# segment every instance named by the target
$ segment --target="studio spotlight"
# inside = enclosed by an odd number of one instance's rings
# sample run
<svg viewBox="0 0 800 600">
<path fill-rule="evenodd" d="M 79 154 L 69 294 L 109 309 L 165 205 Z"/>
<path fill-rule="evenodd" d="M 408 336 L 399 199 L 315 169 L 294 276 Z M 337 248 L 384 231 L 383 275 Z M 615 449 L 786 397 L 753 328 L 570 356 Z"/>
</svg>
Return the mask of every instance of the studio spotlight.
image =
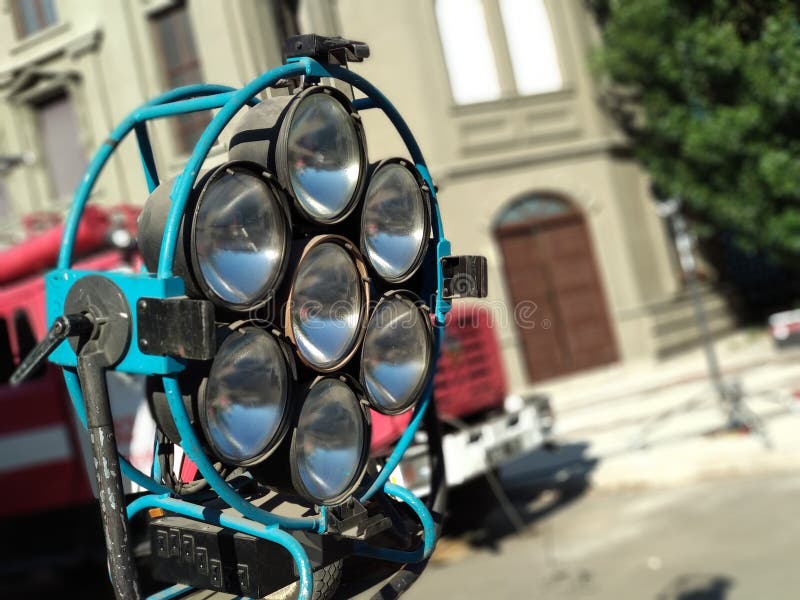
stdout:
<svg viewBox="0 0 800 600">
<path fill-rule="evenodd" d="M 285 334 L 296 346 L 298 355 L 305 364 L 320 372 L 329 372 L 339 369 L 356 353 L 366 325 L 370 294 L 369 283 L 364 263 L 354 245 L 346 238 L 334 235 L 324 235 L 313 238 L 305 247 L 297 265 L 289 293 L 285 317 Z"/>
<path fill-rule="evenodd" d="M 366 191 L 361 222 L 361 248 L 364 255 L 377 274 L 389 283 L 403 282 L 414 274 L 422 262 L 430 236 L 430 204 L 429 189 L 416 169 L 405 160 L 394 158 L 380 162 L 372 174 Z"/>
<path fill-rule="evenodd" d="M 230 159 L 247 160 L 266 165 L 278 178 L 281 184 L 293 197 L 295 207 L 303 217 L 316 224 L 331 224 L 340 222 L 353 211 L 360 197 L 366 176 L 367 164 L 366 141 L 360 117 L 346 96 L 335 88 L 321 85 L 311 85 L 295 95 L 273 97 L 248 110 L 231 139 L 229 153 Z"/>
<path fill-rule="evenodd" d="M 208 298 L 218 305 L 233 310 L 246 311 L 267 302 L 281 282 L 287 266 L 292 233 L 289 213 L 284 195 L 272 181 L 272 177 L 258 164 L 233 160 L 204 175 L 196 187 L 183 218 L 175 262 L 175 273 L 184 279 L 188 296 Z M 163 233 L 170 204 L 169 195 L 173 182 L 169 181 L 157 187 L 148 199 L 142 212 L 139 225 L 139 243 L 146 266 L 151 271 L 156 269 Z"/>
<path fill-rule="evenodd" d="M 406 291 L 388 292 L 378 303 L 367 325 L 361 358 L 360 375 L 368 400 L 373 408 L 383 414 L 398 414 L 412 407 L 422 395 L 433 368 L 433 331 L 428 311 L 416 296 Z"/>
<path fill-rule="evenodd" d="M 356 381 L 346 375 L 317 377 L 295 395 L 295 414 L 289 434 L 274 455 L 252 469 L 256 479 L 280 491 L 293 494 L 319 505 L 337 505 L 344 501 L 356 490 L 366 470 L 371 436 L 368 405 Z M 287 461 L 289 465 L 288 478 L 286 468 Z"/>
<path fill-rule="evenodd" d="M 185 406 L 195 429 L 201 436 L 207 454 L 217 461 L 227 465 L 242 466 L 254 465 L 268 457 L 284 438 L 292 418 L 296 371 L 290 348 L 272 333 L 250 325 L 238 324 L 218 330 L 219 343 L 216 354 L 211 361 L 193 362 L 186 371 L 179 376 Z M 157 378 L 148 378 L 148 398 L 157 426 L 170 441 L 177 444 L 181 442 L 166 400 L 163 388 Z"/>
</svg>

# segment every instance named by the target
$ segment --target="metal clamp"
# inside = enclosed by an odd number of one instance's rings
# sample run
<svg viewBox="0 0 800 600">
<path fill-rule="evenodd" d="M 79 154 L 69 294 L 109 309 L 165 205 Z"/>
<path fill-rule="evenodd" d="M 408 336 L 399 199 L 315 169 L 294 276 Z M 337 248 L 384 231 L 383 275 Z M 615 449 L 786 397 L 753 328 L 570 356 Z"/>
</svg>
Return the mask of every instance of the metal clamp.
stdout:
<svg viewBox="0 0 800 600">
<path fill-rule="evenodd" d="M 488 289 L 487 278 L 487 257 L 470 255 L 446 256 L 441 259 L 441 264 L 443 275 L 443 284 L 442 297 L 446 299 L 463 298 L 469 297 L 474 298 L 483 298 L 487 296 Z"/>
<path fill-rule="evenodd" d="M 336 36 L 332 37 L 313 34 L 304 34 L 287 38 L 284 50 L 285 58 L 309 57 L 324 63 L 344 65 L 348 62 L 361 62 L 370 56 L 369 46 L 365 43 Z"/>
</svg>

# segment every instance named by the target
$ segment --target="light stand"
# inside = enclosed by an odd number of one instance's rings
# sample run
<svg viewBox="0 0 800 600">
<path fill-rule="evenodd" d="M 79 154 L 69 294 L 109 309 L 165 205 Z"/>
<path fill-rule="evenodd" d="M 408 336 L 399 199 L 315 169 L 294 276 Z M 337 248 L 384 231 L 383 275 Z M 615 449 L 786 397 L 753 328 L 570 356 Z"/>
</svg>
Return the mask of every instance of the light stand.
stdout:
<svg viewBox="0 0 800 600">
<path fill-rule="evenodd" d="M 713 432 L 753 431 L 758 434 L 767 448 L 771 449 L 772 445 L 762 421 L 746 404 L 746 394 L 738 380 L 726 380 L 722 374 L 709 326 L 704 304 L 697 277 L 696 261 L 694 257 L 695 241 L 694 237 L 688 230 L 686 221 L 680 211 L 681 203 L 677 198 L 658 203 L 657 208 L 658 215 L 670 223 L 674 242 L 678 255 L 681 268 L 692 303 L 696 322 L 705 355 L 709 383 L 718 404 L 726 418 L 726 423 Z M 675 415 L 687 413 L 704 404 L 709 398 L 709 389 L 704 389 L 680 404 L 657 414 L 646 421 L 632 445 L 636 448 L 644 448 L 647 444 L 647 436 Z"/>
</svg>

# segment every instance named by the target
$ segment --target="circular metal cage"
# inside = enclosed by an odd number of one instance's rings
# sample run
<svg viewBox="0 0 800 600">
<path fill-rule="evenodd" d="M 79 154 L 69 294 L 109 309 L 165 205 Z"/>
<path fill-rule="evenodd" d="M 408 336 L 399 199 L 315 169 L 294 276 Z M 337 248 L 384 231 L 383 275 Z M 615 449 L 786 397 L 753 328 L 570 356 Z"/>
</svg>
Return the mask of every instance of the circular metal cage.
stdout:
<svg viewBox="0 0 800 600">
<path fill-rule="evenodd" d="M 215 141 L 240 108 L 259 104 L 258 94 L 282 81 L 301 78 L 310 83 L 326 77 L 342 81 L 364 94 L 352 103 L 357 110 L 381 110 L 396 129 L 405 144 L 417 173 L 429 190 L 433 256 L 420 278 L 432 304 L 430 310 L 434 326 L 434 361 L 438 351 L 444 317 L 451 304 L 442 296 L 443 280 L 441 261 L 451 250 L 443 232 L 434 186 L 418 144 L 398 111 L 380 91 L 363 78 L 344 67 L 320 63 L 302 56 L 259 76 L 240 89 L 217 85 L 192 85 L 176 89 L 156 97 L 133 111 L 116 127 L 94 155 L 81 182 L 68 215 L 56 270 L 46 276 L 49 324 L 63 311 L 64 299 L 71 285 L 87 274 L 70 269 L 77 231 L 85 206 L 97 180 L 118 144 L 132 131 L 137 141 L 147 186 L 151 193 L 160 183 L 146 127 L 147 121 L 211 109 L 219 109 L 204 131 L 170 193 L 171 202 L 156 272 L 120 275 L 114 279 L 132 306 L 149 294 L 167 298 L 184 294 L 183 282 L 172 273 L 182 216 L 203 164 Z M 127 354 L 115 368 L 131 372 L 161 375 L 167 400 L 184 451 L 221 500 L 241 515 L 235 517 L 179 498 L 162 483 L 158 473 L 153 477 L 134 468 L 124 457 L 120 457 L 122 473 L 149 492 L 127 506 L 128 518 L 145 509 L 157 507 L 193 519 L 213 523 L 274 542 L 287 550 L 295 561 L 300 582 L 300 599 L 310 598 L 312 590 L 312 568 L 303 547 L 287 531 L 304 530 L 325 534 L 329 528 L 328 510 L 321 506 L 316 517 L 290 518 L 264 510 L 248 502 L 214 469 L 191 423 L 182 399 L 178 376 L 183 364 L 175 358 L 143 356 L 133 343 Z M 433 517 L 424 503 L 409 491 L 388 481 L 408 448 L 432 403 L 432 376 L 409 423 L 383 467 L 358 500 L 365 502 L 377 494 L 385 494 L 410 506 L 421 522 L 422 542 L 415 551 L 402 551 L 355 542 L 355 554 L 407 564 L 427 559 L 433 549 L 436 536 Z M 86 415 L 82 387 L 75 365 L 75 355 L 65 343 L 52 354 L 51 361 L 64 367 L 64 377 L 77 414 L 85 427 Z M 186 590 L 176 588 L 174 596 Z"/>
</svg>

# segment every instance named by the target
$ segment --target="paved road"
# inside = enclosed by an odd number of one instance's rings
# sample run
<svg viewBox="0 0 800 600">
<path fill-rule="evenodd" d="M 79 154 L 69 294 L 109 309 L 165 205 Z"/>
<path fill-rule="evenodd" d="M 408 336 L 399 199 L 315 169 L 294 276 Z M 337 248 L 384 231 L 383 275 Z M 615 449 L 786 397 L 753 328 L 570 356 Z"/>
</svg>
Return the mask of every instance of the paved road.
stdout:
<svg viewBox="0 0 800 600">
<path fill-rule="evenodd" d="M 476 525 L 468 525 L 461 509 L 424 576 L 405 597 L 411 600 L 438 598 L 466 599 L 617 600 L 794 600 L 800 597 L 800 468 L 796 474 L 767 474 L 697 483 L 678 487 L 632 491 L 589 491 L 573 498 L 580 490 L 561 492 L 516 486 L 509 494 L 528 522 L 523 530 L 514 534 L 496 506 Z M 485 489 L 473 494 L 475 510 L 492 506 Z"/>
<path fill-rule="evenodd" d="M 523 477 L 506 477 L 509 498 L 525 522 L 521 531 L 515 531 L 485 485 L 459 491 L 452 500 L 457 509 L 449 520 L 448 531 L 425 574 L 404 598 L 411 600 L 435 599 L 636 600 L 796 600 L 800 595 L 800 473 L 763 473 L 657 488 L 631 490 L 586 488 L 584 474 L 590 474 L 596 463 L 581 458 L 586 448 L 575 446 L 572 476 L 554 486 L 552 480 L 536 484 Z M 19 581 L 16 591 L 7 596 L 53 597 L 60 584 L 62 590 L 81 588 L 84 597 L 111 598 L 98 565 L 90 570 L 55 581 Z M 369 598 L 374 589 L 358 598 Z"/>
</svg>

